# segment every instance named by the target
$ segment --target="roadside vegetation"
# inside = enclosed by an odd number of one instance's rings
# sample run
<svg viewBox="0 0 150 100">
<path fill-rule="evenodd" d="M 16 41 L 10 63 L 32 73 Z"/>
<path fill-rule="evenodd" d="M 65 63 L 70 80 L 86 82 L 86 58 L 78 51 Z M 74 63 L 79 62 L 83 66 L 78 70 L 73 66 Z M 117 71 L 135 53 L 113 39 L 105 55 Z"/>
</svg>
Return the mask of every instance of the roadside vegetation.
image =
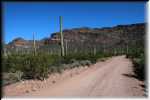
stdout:
<svg viewBox="0 0 150 100">
<path fill-rule="evenodd" d="M 112 56 L 111 52 L 110 54 L 103 53 L 99 52 L 101 53 L 92 54 L 88 53 L 90 54 L 69 54 L 63 57 L 58 55 L 54 55 L 45 53 L 38 53 L 35 55 L 32 53 L 28 54 L 24 54 L 14 53 L 10 55 L 4 56 L 3 54 L 3 85 L 7 85 L 13 83 L 23 80 L 30 79 L 34 79 L 43 80 L 46 78 L 48 78 L 48 75 L 54 73 L 59 73 L 61 74 L 63 70 L 70 69 L 77 67 L 81 67 L 88 66 L 97 62 L 97 60 L 101 60 L 104 61 L 103 57 L 108 57 Z"/>
<path fill-rule="evenodd" d="M 130 51 L 126 56 L 126 57 L 131 59 L 133 63 L 133 67 L 134 73 L 136 78 L 140 80 L 145 81 L 146 77 L 146 70 L 145 61 L 145 57 L 144 48 L 137 48 L 135 49 L 131 49 Z"/>
<path fill-rule="evenodd" d="M 23 80 L 33 79 L 42 80 L 47 79 L 49 74 L 58 73 L 62 74 L 63 70 L 70 69 L 77 67 L 91 66 L 89 65 L 94 64 L 98 61 L 102 61 L 106 60 L 103 58 L 120 55 L 126 55 L 126 57 L 131 59 L 133 63 L 133 68 L 135 75 L 135 77 L 139 79 L 140 80 L 144 81 L 146 77 L 145 64 L 145 58 L 144 49 L 140 47 L 141 48 L 129 48 L 128 52 L 127 53 L 126 49 L 118 50 L 115 52 L 109 53 L 111 52 L 96 52 L 95 54 L 91 53 L 74 53 L 68 54 L 63 57 L 59 55 L 55 54 L 51 54 L 42 52 L 37 52 L 36 54 L 32 53 L 25 54 L 17 53 L 13 53 L 9 55 L 5 56 L 3 54 L 3 85 L 7 85 L 13 83 Z"/>
</svg>

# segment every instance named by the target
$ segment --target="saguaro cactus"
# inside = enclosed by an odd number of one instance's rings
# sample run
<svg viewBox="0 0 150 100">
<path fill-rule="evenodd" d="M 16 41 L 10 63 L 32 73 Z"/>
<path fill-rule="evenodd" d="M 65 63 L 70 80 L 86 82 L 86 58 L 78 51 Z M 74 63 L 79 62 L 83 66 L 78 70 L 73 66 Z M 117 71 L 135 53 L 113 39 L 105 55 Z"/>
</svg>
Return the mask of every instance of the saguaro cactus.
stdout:
<svg viewBox="0 0 150 100">
<path fill-rule="evenodd" d="M 97 51 L 96 50 L 96 45 L 94 45 L 93 49 L 93 53 L 95 56 Z"/>
<path fill-rule="evenodd" d="M 34 56 L 36 53 L 36 48 L 35 37 L 35 33 L 33 33 L 33 44 L 34 52 Z"/>
<path fill-rule="evenodd" d="M 128 55 L 129 51 L 129 47 L 127 43 L 127 51 L 126 51 Z"/>
<path fill-rule="evenodd" d="M 65 40 L 65 55 L 67 55 L 68 51 L 68 40 Z"/>
<path fill-rule="evenodd" d="M 106 48 L 105 44 L 106 46 L 106 41 L 104 39 L 103 50 L 104 54 L 106 52 Z"/>
<path fill-rule="evenodd" d="M 61 44 L 61 55 L 64 56 L 65 55 L 64 48 L 64 43 L 62 30 L 62 16 L 59 17 L 60 21 L 60 32 Z"/>
</svg>

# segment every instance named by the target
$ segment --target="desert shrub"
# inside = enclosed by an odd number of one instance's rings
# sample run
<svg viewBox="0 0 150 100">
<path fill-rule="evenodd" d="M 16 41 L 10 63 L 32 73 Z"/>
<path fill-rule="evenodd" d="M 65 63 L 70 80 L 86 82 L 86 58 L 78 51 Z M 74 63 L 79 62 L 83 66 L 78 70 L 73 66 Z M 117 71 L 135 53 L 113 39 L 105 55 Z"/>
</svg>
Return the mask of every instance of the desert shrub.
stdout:
<svg viewBox="0 0 150 100">
<path fill-rule="evenodd" d="M 79 61 L 75 61 L 77 62 L 74 62 L 70 64 L 70 68 L 73 68 L 81 66 L 80 65 Z"/>
<path fill-rule="evenodd" d="M 67 56 L 63 57 L 63 63 L 69 64 L 70 63 L 74 63 L 75 61 L 85 59 L 85 55 L 81 54 L 82 55 L 78 54 L 68 54 L 70 55 L 65 55 Z"/>
<path fill-rule="evenodd" d="M 129 58 L 137 58 L 140 57 L 143 53 L 144 55 L 144 48 L 131 48 L 127 54 L 126 52 L 126 57 Z"/>
<path fill-rule="evenodd" d="M 78 61 L 76 59 L 72 59 L 71 58 L 70 63 L 74 63 Z"/>
<path fill-rule="evenodd" d="M 49 74 L 56 73 L 62 73 L 62 72 L 64 68 L 64 66 L 50 66 L 49 69 Z"/>
<path fill-rule="evenodd" d="M 69 67 L 70 64 L 63 64 L 60 66 L 64 69 L 61 70 L 64 70 L 69 69 L 70 65 Z"/>
<path fill-rule="evenodd" d="M 51 66 L 53 67 L 50 67 L 49 71 L 50 75 L 52 73 L 56 73 L 57 71 L 57 70 L 56 66 Z"/>
<path fill-rule="evenodd" d="M 62 68 L 58 68 L 63 70 L 66 69 L 71 69 L 76 67 L 80 67 L 89 66 L 92 64 L 91 61 L 87 60 L 78 61 L 78 60 L 73 59 L 72 58 L 71 63 L 67 64 L 62 64 L 61 67 Z"/>
<path fill-rule="evenodd" d="M 17 73 L 15 72 L 19 71 L 23 73 L 20 78 L 27 79 L 38 79 L 43 80 L 43 79 L 48 77 L 48 74 L 55 73 L 61 73 L 63 69 L 68 69 L 81 66 L 88 66 L 94 63 L 100 58 L 111 56 L 111 54 L 105 54 L 101 52 L 97 53 L 94 55 L 91 53 L 77 53 L 69 54 L 64 57 L 58 56 L 60 55 L 55 55 L 49 54 L 45 52 L 37 52 L 35 55 L 31 53 L 26 54 L 12 53 L 13 54 L 6 56 L 8 57 L 3 57 L 3 68 L 4 72 L 13 73 Z M 17 80 L 21 80 L 19 78 L 19 76 Z"/>
<path fill-rule="evenodd" d="M 135 74 L 136 78 L 138 78 L 140 80 L 145 80 L 146 74 L 146 72 L 145 69 L 146 71 L 145 66 L 145 59 L 144 48 L 132 48 L 128 54 L 126 54 L 126 57 L 131 59 L 133 63 L 133 70 Z"/>
<path fill-rule="evenodd" d="M 100 58 L 99 61 L 103 61 L 107 60 L 108 57 L 104 57 L 106 58 Z"/>
<path fill-rule="evenodd" d="M 54 69 L 50 67 L 55 65 L 56 65 L 55 69 L 60 73 L 61 72 L 60 70 L 61 68 L 57 66 L 61 64 L 61 60 L 59 56 L 53 55 L 51 55 L 39 53 L 35 55 L 31 54 L 13 54 L 6 56 L 8 57 L 3 57 L 3 70 L 4 72 L 15 73 L 18 71 L 24 72 L 23 73 L 23 77 L 21 78 L 28 79 L 39 79 L 41 80 L 47 77 L 48 75 L 49 70 L 53 70 Z"/>
<path fill-rule="evenodd" d="M 97 52 L 95 55 L 91 53 L 85 53 L 87 54 L 81 53 L 82 54 L 78 53 L 74 54 L 76 53 L 72 54 L 70 54 L 64 57 L 63 58 L 62 62 L 66 64 L 73 63 L 75 61 L 83 61 L 87 60 L 94 64 L 95 63 L 96 63 L 98 59 L 106 57 L 109 57 L 113 55 L 112 53 L 109 53 Z"/>
<path fill-rule="evenodd" d="M 87 60 L 83 60 L 85 61 L 80 61 L 80 64 L 83 66 L 90 66 L 92 64 L 91 61 Z"/>
<path fill-rule="evenodd" d="M 134 72 L 137 78 L 141 80 L 145 80 L 146 75 L 145 62 L 145 58 L 146 57 L 142 56 L 138 58 L 135 58 L 132 60 L 134 65 Z"/>
<path fill-rule="evenodd" d="M 42 80 L 47 77 L 48 77 L 49 60 L 47 57 L 48 56 L 42 55 L 36 55 L 32 56 L 33 55 L 29 56 L 25 59 L 23 63 L 22 70 L 24 74 L 23 77 L 26 79 L 38 79 Z"/>
<path fill-rule="evenodd" d="M 2 75 L 3 81 L 3 85 L 6 85 L 17 82 L 17 81 L 21 81 L 22 80 L 23 72 L 19 71 L 17 71 L 13 73 L 12 72 L 8 73 L 3 73 Z"/>
<path fill-rule="evenodd" d="M 2 72 L 8 72 L 9 71 L 9 67 L 6 67 L 7 63 L 7 57 L 3 56 L 2 57 Z"/>
<path fill-rule="evenodd" d="M 3 67 L 4 71 L 7 72 L 15 72 L 16 70 L 20 70 L 21 67 L 23 62 L 24 58 L 16 54 L 12 54 L 14 55 L 9 55 L 9 56 L 5 58 L 3 63 L 5 63 Z"/>
<path fill-rule="evenodd" d="M 21 81 L 22 80 L 23 72 L 19 71 L 16 71 L 14 74 L 15 78 L 16 76 L 17 81 Z"/>
</svg>

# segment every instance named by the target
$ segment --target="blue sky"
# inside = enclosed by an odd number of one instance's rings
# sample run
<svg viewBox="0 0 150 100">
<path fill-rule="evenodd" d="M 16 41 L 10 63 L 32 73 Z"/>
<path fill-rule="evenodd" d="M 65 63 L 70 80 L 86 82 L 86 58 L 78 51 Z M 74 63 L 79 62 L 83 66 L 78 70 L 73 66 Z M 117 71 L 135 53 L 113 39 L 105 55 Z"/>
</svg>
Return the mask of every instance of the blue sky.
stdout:
<svg viewBox="0 0 150 100">
<path fill-rule="evenodd" d="M 15 38 L 17 37 L 21 37 L 25 39 L 32 39 L 32 33 L 35 32 L 36 34 L 36 39 L 42 39 L 42 38 L 50 36 L 51 33 L 60 31 L 59 30 L 59 15 L 63 16 L 63 29 L 67 29 L 83 27 L 97 28 L 114 26 L 120 24 L 129 24 L 146 22 L 145 18 L 146 10 L 146 2 L 83 2 L 75 2 L 61 2 L 29 2 L 3 2 L 3 31 L 4 41 L 7 43 L 11 41 Z"/>
</svg>

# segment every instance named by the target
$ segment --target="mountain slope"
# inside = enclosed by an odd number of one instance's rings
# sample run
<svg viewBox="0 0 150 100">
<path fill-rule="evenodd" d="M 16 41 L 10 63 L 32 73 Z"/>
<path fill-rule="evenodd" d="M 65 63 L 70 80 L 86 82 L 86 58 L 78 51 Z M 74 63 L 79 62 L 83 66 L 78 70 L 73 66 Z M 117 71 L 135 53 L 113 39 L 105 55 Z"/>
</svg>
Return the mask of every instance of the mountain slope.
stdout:
<svg viewBox="0 0 150 100">
<path fill-rule="evenodd" d="M 93 48 L 97 48 L 97 50 L 103 50 L 104 48 L 107 50 L 112 50 L 112 48 L 125 48 L 127 44 L 129 47 L 136 46 L 144 46 L 144 39 L 146 31 L 146 23 L 136 23 L 138 24 L 123 25 L 119 25 L 114 27 L 100 28 L 86 28 L 88 27 L 79 28 L 67 29 L 63 30 L 64 37 L 64 41 L 67 46 L 69 51 L 73 50 L 78 49 L 82 50 L 86 48 L 86 49 Z M 52 33 L 51 37 L 47 37 L 42 39 L 38 41 L 36 41 L 36 45 L 42 48 L 43 46 L 47 46 L 51 47 L 53 45 L 57 45 L 57 48 L 60 44 L 60 36 L 59 32 L 55 32 L 57 33 Z M 18 39 L 15 39 L 7 45 L 9 45 L 9 47 L 14 47 L 14 48 L 18 46 L 22 47 L 27 46 L 32 47 L 33 43 L 33 41 L 31 40 L 25 40 L 21 38 L 16 38 Z"/>
</svg>

